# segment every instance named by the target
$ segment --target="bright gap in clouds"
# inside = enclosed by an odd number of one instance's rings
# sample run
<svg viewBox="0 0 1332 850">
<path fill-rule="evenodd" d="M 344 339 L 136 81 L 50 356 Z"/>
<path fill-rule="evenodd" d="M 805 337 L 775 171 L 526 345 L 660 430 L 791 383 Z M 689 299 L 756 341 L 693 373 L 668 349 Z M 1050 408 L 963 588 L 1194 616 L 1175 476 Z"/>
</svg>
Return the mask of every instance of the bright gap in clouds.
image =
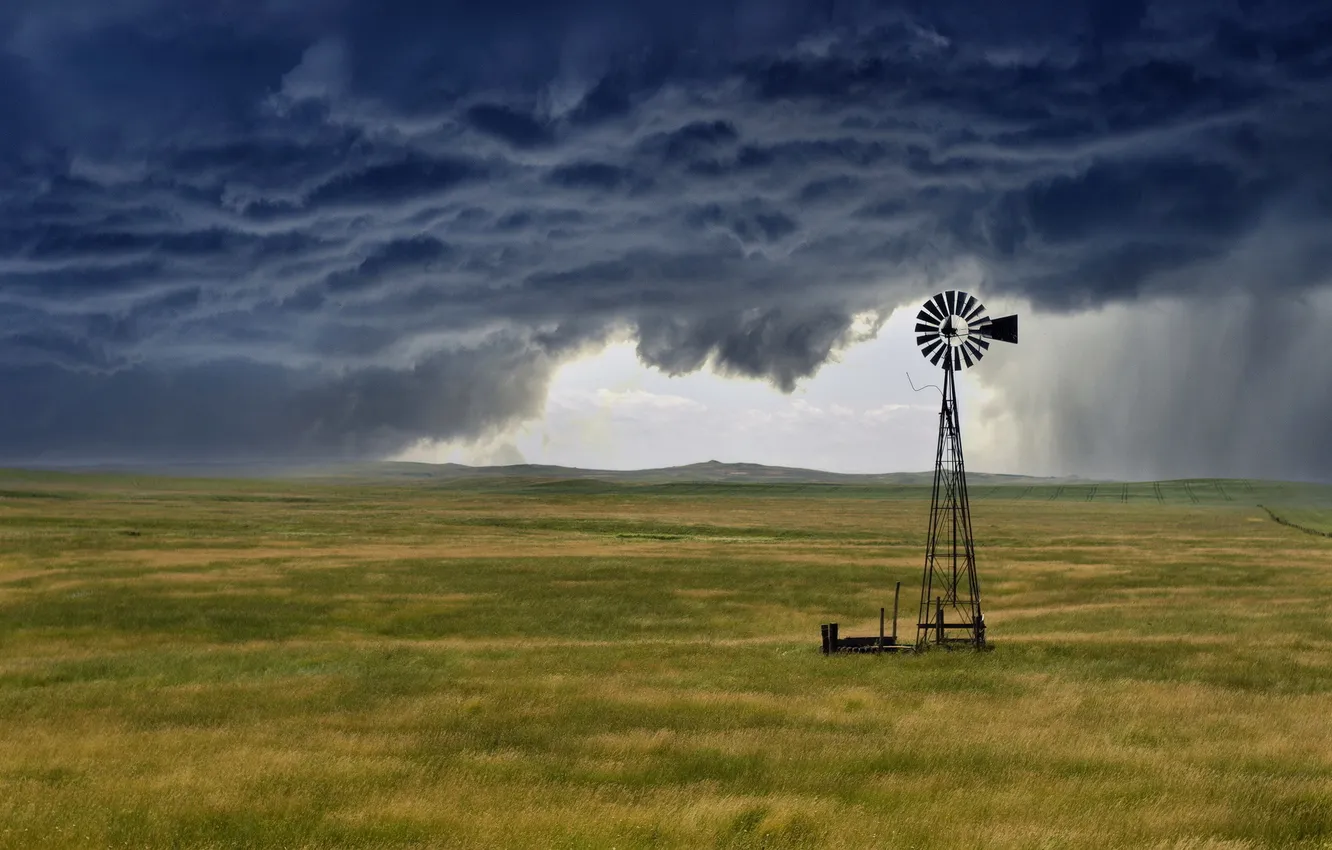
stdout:
<svg viewBox="0 0 1332 850">
<path fill-rule="evenodd" d="M 594 356 L 564 365 L 551 382 L 544 416 L 512 430 L 470 444 L 442 443 L 419 445 L 398 456 L 399 460 L 488 464 L 536 463 L 599 469 L 634 469 L 675 466 L 712 460 L 810 468 L 851 473 L 910 471 L 933 468 L 939 397 L 933 388 L 914 393 L 907 379 L 908 370 L 916 386 L 940 383 L 941 372 L 919 356 L 912 331 L 915 308 L 896 310 L 874 339 L 850 347 L 788 396 L 759 381 L 725 377 L 706 370 L 674 378 L 639 363 L 632 342 L 615 343 Z M 969 400 L 976 394 L 966 373 L 959 382 L 963 415 L 968 418 Z"/>
</svg>

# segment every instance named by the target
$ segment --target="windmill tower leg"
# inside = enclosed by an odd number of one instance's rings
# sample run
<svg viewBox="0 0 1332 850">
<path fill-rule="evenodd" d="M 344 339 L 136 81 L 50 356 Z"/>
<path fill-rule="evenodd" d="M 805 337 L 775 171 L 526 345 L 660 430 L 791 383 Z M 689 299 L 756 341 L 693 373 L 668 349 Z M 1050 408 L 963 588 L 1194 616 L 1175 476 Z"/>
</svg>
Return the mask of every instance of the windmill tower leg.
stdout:
<svg viewBox="0 0 1332 850">
<path fill-rule="evenodd" d="M 978 649 L 985 647 L 985 628 L 981 605 L 956 398 L 955 370 L 946 364 L 931 503 L 926 555 L 922 580 L 917 645 L 921 650 L 931 646 L 970 645 Z"/>
</svg>

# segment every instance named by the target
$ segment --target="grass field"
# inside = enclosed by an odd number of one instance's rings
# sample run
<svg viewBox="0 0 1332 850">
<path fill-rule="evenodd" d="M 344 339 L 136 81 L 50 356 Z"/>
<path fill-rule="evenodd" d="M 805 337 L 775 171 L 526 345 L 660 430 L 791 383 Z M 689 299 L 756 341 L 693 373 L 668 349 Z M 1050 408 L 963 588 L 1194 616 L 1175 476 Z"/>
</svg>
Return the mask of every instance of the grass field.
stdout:
<svg viewBox="0 0 1332 850">
<path fill-rule="evenodd" d="M 412 484 L 183 480 L 6 472 L 0 485 L 0 847 L 341 847 L 1332 848 L 1332 537 L 1332 488 L 1241 481 L 979 486 L 973 504 L 992 652 L 825 658 L 818 653 L 818 624 L 837 620 L 845 633 L 869 633 L 900 579 L 908 623 L 916 601 L 928 494 L 923 488 L 513 481 Z"/>
</svg>

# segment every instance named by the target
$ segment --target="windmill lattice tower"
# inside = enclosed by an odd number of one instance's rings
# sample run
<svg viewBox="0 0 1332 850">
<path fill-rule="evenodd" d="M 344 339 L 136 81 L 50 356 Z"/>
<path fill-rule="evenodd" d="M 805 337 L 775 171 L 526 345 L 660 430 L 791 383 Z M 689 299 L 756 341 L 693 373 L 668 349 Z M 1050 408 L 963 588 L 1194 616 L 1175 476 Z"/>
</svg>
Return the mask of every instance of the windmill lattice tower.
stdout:
<svg viewBox="0 0 1332 850">
<path fill-rule="evenodd" d="M 916 648 L 968 645 L 978 649 L 986 647 L 986 639 L 957 406 L 955 373 L 980 361 L 993 341 L 1017 343 L 1017 315 L 990 319 L 981 303 L 973 295 L 951 290 L 938 294 L 923 304 L 915 328 L 922 354 L 934 365 L 943 367 L 944 377 L 927 547 L 922 582 Z"/>
</svg>

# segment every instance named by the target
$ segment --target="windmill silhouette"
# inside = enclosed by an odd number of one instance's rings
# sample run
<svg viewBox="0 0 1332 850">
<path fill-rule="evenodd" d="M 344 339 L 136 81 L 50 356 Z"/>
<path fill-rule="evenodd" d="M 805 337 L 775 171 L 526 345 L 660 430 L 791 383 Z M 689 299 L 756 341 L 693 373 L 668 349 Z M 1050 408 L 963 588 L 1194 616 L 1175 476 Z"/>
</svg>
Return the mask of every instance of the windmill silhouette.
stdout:
<svg viewBox="0 0 1332 850">
<path fill-rule="evenodd" d="M 931 364 L 943 367 L 944 375 L 929 528 L 917 628 L 916 648 L 968 645 L 978 649 L 986 647 L 986 633 L 978 578 L 956 396 L 955 374 L 978 363 L 994 341 L 1018 343 L 1017 315 L 989 319 L 982 304 L 971 294 L 951 290 L 938 294 L 923 304 L 915 326 L 918 346 Z"/>
</svg>

